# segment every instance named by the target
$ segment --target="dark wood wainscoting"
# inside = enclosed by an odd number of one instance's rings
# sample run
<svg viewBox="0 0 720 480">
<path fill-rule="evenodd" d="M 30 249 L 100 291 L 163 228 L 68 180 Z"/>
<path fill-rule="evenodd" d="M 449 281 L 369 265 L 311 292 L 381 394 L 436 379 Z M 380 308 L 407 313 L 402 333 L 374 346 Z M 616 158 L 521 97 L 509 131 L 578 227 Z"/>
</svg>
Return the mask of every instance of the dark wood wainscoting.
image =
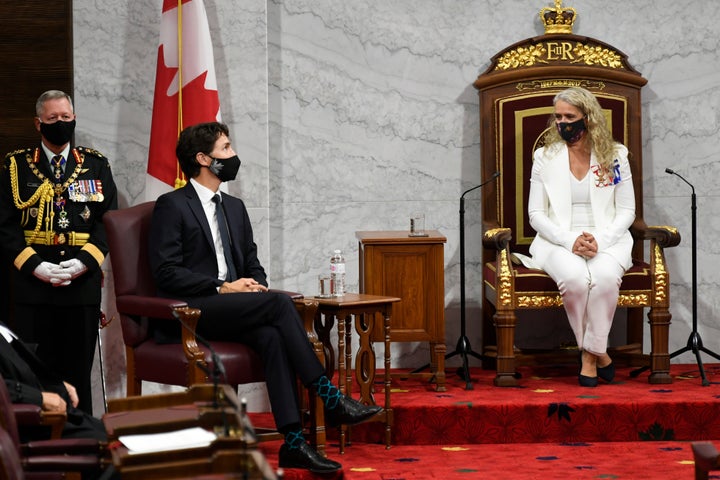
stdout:
<svg viewBox="0 0 720 480">
<path fill-rule="evenodd" d="M 3 24 L 0 30 L 0 109 L 0 158 L 4 159 L 5 154 L 18 148 L 30 147 L 39 144 L 39 136 L 33 125 L 34 106 L 39 94 L 50 89 L 60 89 L 73 96 L 73 49 L 72 0 L 36 0 L 4 1 L 0 2 L 0 18 Z M 14 325 L 15 321 L 9 298 L 12 287 L 7 274 L 0 273 L 0 319 Z M 1 259 L 0 272 L 13 267 L 7 264 L 7 259 Z"/>
</svg>

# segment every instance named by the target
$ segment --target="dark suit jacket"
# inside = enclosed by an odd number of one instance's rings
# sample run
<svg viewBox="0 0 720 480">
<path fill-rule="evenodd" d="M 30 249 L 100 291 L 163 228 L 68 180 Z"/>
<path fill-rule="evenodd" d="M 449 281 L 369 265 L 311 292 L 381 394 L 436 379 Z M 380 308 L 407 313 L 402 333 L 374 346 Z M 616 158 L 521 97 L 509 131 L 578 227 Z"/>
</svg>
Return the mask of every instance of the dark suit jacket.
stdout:
<svg viewBox="0 0 720 480">
<path fill-rule="evenodd" d="M 184 300 L 193 307 L 193 299 L 217 295 L 217 289 L 223 282 L 218 279 L 217 259 L 210 226 L 195 188 L 188 182 L 184 187 L 162 195 L 157 199 L 150 228 L 149 247 L 150 264 L 160 296 Z M 253 239 L 252 226 L 243 200 L 223 193 L 222 198 L 232 243 L 232 253 L 238 278 L 252 278 L 267 287 L 267 276 L 257 256 L 257 246 Z M 171 343 L 180 341 L 180 326 L 170 322 L 152 322 L 154 338 L 160 343 Z"/>
<path fill-rule="evenodd" d="M 218 279 L 218 270 L 213 241 L 209 225 L 195 188 L 188 182 L 185 187 L 163 195 L 158 198 L 154 209 L 149 238 L 150 263 L 160 296 L 182 299 L 188 301 L 193 298 L 217 294 L 217 289 L 223 282 Z M 229 227 L 232 244 L 232 252 L 237 273 L 239 278 L 252 278 L 267 287 L 266 274 L 257 257 L 257 247 L 253 239 L 253 231 L 247 211 L 242 200 L 223 193 L 222 199 Z"/>
<path fill-rule="evenodd" d="M 10 395 L 12 403 L 25 403 L 37 405 L 42 407 L 42 392 L 52 392 L 61 396 L 67 404 L 67 420 L 61 435 L 66 438 L 90 438 L 102 441 L 107 440 L 106 433 L 102 422 L 72 405 L 70 397 L 62 379 L 48 368 L 22 340 L 13 340 L 12 344 L 7 341 L 4 336 L 0 335 L 0 371 Z M 49 438 L 47 427 L 35 429 L 29 427 L 19 432 L 22 442 Z"/>
<path fill-rule="evenodd" d="M 70 404 L 69 395 L 61 379 L 47 368 L 41 360 L 31 351 L 29 347 L 20 341 L 14 340 L 19 343 L 15 347 L 6 341 L 4 337 L 0 335 L 0 373 L 3 377 L 13 403 L 29 403 L 42 406 L 42 391 L 57 393 L 64 398 L 66 402 Z"/>
</svg>

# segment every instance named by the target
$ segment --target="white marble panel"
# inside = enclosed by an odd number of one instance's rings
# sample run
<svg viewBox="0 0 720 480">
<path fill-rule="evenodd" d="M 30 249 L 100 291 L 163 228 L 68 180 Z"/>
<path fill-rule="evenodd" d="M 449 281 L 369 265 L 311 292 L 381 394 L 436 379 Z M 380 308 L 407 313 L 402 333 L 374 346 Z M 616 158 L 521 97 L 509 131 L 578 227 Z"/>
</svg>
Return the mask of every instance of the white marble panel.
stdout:
<svg viewBox="0 0 720 480">
<path fill-rule="evenodd" d="M 427 226 L 445 233 L 445 291 L 448 352 L 454 349 L 459 332 L 459 194 L 480 182 L 478 102 L 472 83 L 494 54 L 511 44 L 542 33 L 537 11 L 553 2 L 517 0 L 387 1 L 282 0 L 230 2 L 205 0 L 213 42 L 222 113 L 243 163 L 239 179 L 229 190 L 245 199 L 255 223 L 256 238 L 273 286 L 314 294 L 317 274 L 327 268 L 329 253 L 341 247 L 346 254 L 350 289 L 357 289 L 357 230 L 406 229 L 410 211 L 425 211 Z M 667 252 L 672 284 L 671 352 L 685 345 L 692 321 L 690 188 L 678 178 L 664 173 L 665 167 L 674 169 L 694 185 L 697 195 L 698 238 L 698 320 L 707 347 L 720 348 L 713 312 L 717 310 L 718 235 L 720 224 L 716 217 L 720 104 L 720 2 L 694 2 L 692 23 L 687 21 L 687 4 L 671 0 L 587 0 L 565 1 L 580 13 L 574 32 L 607 42 L 627 54 L 632 65 L 649 80 L 643 92 L 644 215 L 649 224 L 673 224 L 680 229 L 684 242 Z M 144 174 L 151 116 L 160 8 L 157 1 L 75 0 L 75 79 L 79 142 L 97 148 L 111 158 L 123 206 L 144 201 Z M 466 202 L 466 256 L 468 331 L 473 348 L 480 351 L 480 201 L 476 191 Z M 122 394 L 123 362 L 118 329 L 112 325 L 103 335 L 111 397 Z M 395 366 L 415 366 L 424 360 L 423 345 L 392 347 Z M 112 299 L 111 282 L 106 283 L 106 298 Z M 530 329 L 526 335 L 531 342 L 538 333 Z M 674 361 L 695 361 L 685 354 Z"/>
</svg>

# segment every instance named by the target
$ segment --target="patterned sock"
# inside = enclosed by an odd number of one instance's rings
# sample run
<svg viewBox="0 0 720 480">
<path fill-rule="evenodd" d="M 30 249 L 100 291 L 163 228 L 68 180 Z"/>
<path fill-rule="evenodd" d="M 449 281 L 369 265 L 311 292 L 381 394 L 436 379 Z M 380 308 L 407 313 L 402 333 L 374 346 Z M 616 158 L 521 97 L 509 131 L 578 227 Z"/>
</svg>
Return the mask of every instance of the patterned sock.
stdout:
<svg viewBox="0 0 720 480">
<path fill-rule="evenodd" d="M 302 429 L 298 428 L 297 430 L 293 430 L 286 433 L 284 439 L 285 442 L 291 450 L 300 448 L 303 443 L 305 443 L 305 439 L 303 434 Z"/>
<path fill-rule="evenodd" d="M 331 410 L 337 407 L 339 401 L 342 397 L 342 395 L 336 386 L 335 387 L 325 375 L 321 375 L 316 381 L 312 383 L 327 409 Z"/>
</svg>

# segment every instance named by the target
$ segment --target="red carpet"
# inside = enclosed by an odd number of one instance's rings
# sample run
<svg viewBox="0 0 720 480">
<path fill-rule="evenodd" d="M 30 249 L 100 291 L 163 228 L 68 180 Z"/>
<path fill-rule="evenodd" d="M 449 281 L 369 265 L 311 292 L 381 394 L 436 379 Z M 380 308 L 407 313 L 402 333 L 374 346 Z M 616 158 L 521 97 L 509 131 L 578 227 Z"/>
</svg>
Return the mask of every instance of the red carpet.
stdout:
<svg viewBox="0 0 720 480">
<path fill-rule="evenodd" d="M 465 383 L 448 370 L 447 392 L 435 392 L 433 386 L 414 379 L 394 377 L 392 398 L 395 420 L 390 451 L 382 445 L 383 424 L 373 423 L 356 426 L 352 432 L 353 444 L 347 448 L 344 456 L 339 455 L 332 431 L 327 454 L 343 464 L 343 473 L 329 478 L 400 480 L 404 479 L 461 478 L 526 479 L 541 478 L 672 479 L 693 477 L 692 455 L 689 442 L 697 440 L 720 440 L 720 365 L 704 365 L 711 386 L 702 387 L 696 365 L 673 365 L 672 370 L 674 381 L 671 385 L 649 385 L 646 373 L 631 379 L 628 368 L 618 370 L 616 382 L 591 389 L 577 386 L 576 369 L 569 367 L 521 368 L 520 387 L 500 388 L 492 386 L 493 371 L 472 369 L 474 390 L 465 390 Z M 271 464 L 276 466 L 279 444 L 268 443 L 261 446 Z M 288 470 L 284 478 L 300 479 L 313 478 L 306 471 Z M 252 419 L 258 426 L 269 422 L 269 414 L 253 414 Z M 376 398 L 382 404 L 381 387 L 378 383 Z"/>
</svg>

